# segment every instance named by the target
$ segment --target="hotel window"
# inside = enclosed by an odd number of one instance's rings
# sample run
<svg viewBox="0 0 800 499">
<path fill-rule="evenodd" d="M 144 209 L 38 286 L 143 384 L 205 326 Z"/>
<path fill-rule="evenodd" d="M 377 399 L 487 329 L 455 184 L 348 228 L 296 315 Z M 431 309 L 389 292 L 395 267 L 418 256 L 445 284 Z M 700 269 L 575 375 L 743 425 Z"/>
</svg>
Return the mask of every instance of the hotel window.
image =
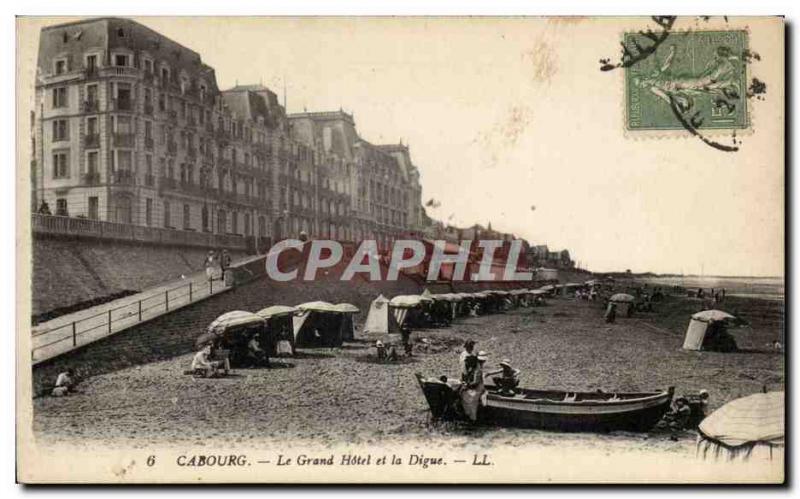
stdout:
<svg viewBox="0 0 800 499">
<path fill-rule="evenodd" d="M 146 73 L 151 74 L 153 73 L 153 61 L 149 59 L 145 59 L 144 62 L 144 68 L 146 72 Z"/>
<path fill-rule="evenodd" d="M 115 66 L 124 67 L 128 66 L 128 63 L 129 59 L 128 55 L 122 54 L 118 54 L 114 56 Z"/>
<path fill-rule="evenodd" d="M 67 63 L 66 59 L 60 59 L 55 61 L 55 74 L 58 75 L 64 74 L 67 70 Z"/>
<path fill-rule="evenodd" d="M 117 160 L 116 169 L 118 171 L 130 171 L 132 168 L 132 152 L 125 150 L 117 150 L 116 153 Z"/>
<path fill-rule="evenodd" d="M 151 198 L 145 198 L 145 224 L 150 227 L 152 224 L 153 200 Z"/>
<path fill-rule="evenodd" d="M 170 205 L 169 201 L 164 200 L 164 204 L 163 219 L 163 223 L 165 228 L 170 228 L 171 226 Z"/>
<path fill-rule="evenodd" d="M 186 230 L 190 229 L 190 205 L 188 204 L 184 204 L 183 207 L 183 229 Z"/>
<path fill-rule="evenodd" d="M 91 85 L 87 85 L 86 90 L 87 96 L 86 100 L 90 103 L 98 103 L 98 87 L 95 83 Z"/>
<path fill-rule="evenodd" d="M 64 119 L 56 120 L 52 121 L 53 128 L 53 132 L 52 141 L 61 141 L 68 140 L 69 136 L 69 124 L 68 120 Z"/>
<path fill-rule="evenodd" d="M 53 178 L 67 178 L 69 175 L 69 163 L 68 159 L 69 155 L 68 151 L 61 151 L 53 153 Z"/>
<path fill-rule="evenodd" d="M 86 58 L 86 68 L 89 72 L 93 72 L 96 69 L 97 65 L 97 55 L 88 55 Z"/>
<path fill-rule="evenodd" d="M 56 215 L 61 216 L 69 216 L 67 205 L 67 200 L 64 198 L 57 198 L 56 203 Z"/>
<path fill-rule="evenodd" d="M 88 198 L 88 218 L 94 220 L 99 219 L 99 201 L 97 196 L 92 196 Z"/>
<path fill-rule="evenodd" d="M 96 175 L 98 170 L 98 151 L 92 151 L 87 154 L 87 174 L 91 176 Z"/>
<path fill-rule="evenodd" d="M 58 87 L 53 89 L 53 108 L 63 108 L 68 106 L 68 100 L 67 87 Z"/>
<path fill-rule="evenodd" d="M 112 116 L 112 123 L 115 133 L 120 134 L 132 134 L 133 132 L 132 121 L 130 116 Z"/>
</svg>

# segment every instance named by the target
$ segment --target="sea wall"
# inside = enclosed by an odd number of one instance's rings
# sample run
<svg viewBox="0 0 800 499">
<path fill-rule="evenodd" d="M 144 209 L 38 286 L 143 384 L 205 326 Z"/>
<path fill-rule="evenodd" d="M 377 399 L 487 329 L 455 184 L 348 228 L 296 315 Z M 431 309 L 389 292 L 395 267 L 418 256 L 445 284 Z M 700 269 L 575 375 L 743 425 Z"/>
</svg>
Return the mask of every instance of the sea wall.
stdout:
<svg viewBox="0 0 800 499">
<path fill-rule="evenodd" d="M 32 298 L 32 315 L 37 316 L 60 309 L 104 299 L 128 291 L 137 292 L 202 269 L 207 252 L 204 248 L 109 241 L 80 240 L 36 235 L 33 240 L 32 263 L 33 267 Z M 231 252 L 233 258 L 242 257 L 243 253 Z"/>
</svg>

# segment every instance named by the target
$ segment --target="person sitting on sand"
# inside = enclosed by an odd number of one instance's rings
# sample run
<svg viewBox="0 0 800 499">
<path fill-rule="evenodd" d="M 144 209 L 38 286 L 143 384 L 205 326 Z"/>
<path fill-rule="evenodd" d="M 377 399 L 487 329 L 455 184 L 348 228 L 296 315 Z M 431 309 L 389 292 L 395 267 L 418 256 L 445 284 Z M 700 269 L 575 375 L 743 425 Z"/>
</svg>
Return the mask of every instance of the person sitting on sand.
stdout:
<svg viewBox="0 0 800 499">
<path fill-rule="evenodd" d="M 376 348 L 377 358 L 380 362 L 386 360 L 387 354 L 386 348 L 385 347 L 383 343 L 379 340 L 377 340 L 375 346 Z"/>
<path fill-rule="evenodd" d="M 60 373 L 57 377 L 55 385 L 52 391 L 52 395 L 57 397 L 64 396 L 75 392 L 76 383 L 74 369 L 69 367 L 65 372 Z"/>
<path fill-rule="evenodd" d="M 194 376 L 207 378 L 216 376 L 225 363 L 222 361 L 211 361 L 212 349 L 211 345 L 207 345 L 196 353 L 192 361 L 191 368 Z"/>
<path fill-rule="evenodd" d="M 699 425 L 706 416 L 709 399 L 709 392 L 703 388 L 697 395 L 685 395 L 684 397 L 687 401 L 690 410 L 690 414 L 687 427 L 692 428 L 698 427 Z"/>
<path fill-rule="evenodd" d="M 262 349 L 257 335 L 253 335 L 247 345 L 247 351 L 246 355 L 251 366 L 261 366 L 270 367 L 270 362 L 266 352 Z"/>
</svg>

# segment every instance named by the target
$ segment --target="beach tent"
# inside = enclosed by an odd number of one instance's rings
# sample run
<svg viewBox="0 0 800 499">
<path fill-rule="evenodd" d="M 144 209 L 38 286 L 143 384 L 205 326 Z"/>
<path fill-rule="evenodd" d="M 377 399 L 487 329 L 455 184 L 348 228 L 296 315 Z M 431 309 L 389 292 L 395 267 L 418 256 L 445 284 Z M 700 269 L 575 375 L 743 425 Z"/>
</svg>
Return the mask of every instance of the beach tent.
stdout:
<svg viewBox="0 0 800 499">
<path fill-rule="evenodd" d="M 390 301 L 382 295 L 379 295 L 371 304 L 364 327 L 364 333 L 399 334 L 399 325 L 390 305 Z"/>
<path fill-rule="evenodd" d="M 785 392 L 758 393 L 734 400 L 724 405 L 701 422 L 699 426 L 699 433 L 697 445 L 697 456 L 707 460 L 742 461 L 757 460 L 783 460 L 785 444 Z"/>
<path fill-rule="evenodd" d="M 206 332 L 199 336 L 195 343 L 195 347 L 200 348 L 216 340 L 227 342 L 249 341 L 249 334 L 261 330 L 265 323 L 263 319 L 257 315 L 250 312 L 242 311 L 232 311 L 224 314 L 215 319 L 209 326 Z M 246 340 L 242 337 L 247 336 Z"/>
<path fill-rule="evenodd" d="M 282 354 L 291 355 L 294 349 L 294 338 L 292 317 L 300 311 L 295 307 L 280 305 L 273 305 L 256 312 L 257 315 L 266 321 L 266 326 L 263 330 L 261 338 L 262 348 L 265 348 L 271 355 Z M 288 342 L 288 346 L 283 349 L 277 344 L 282 341 Z M 285 342 L 280 346 L 286 346 Z"/>
<path fill-rule="evenodd" d="M 267 307 L 255 313 L 266 320 L 277 317 L 282 317 L 294 314 L 298 312 L 298 309 L 295 307 L 280 305 L 276 305 Z"/>
<path fill-rule="evenodd" d="M 246 351 L 247 345 L 254 335 L 263 335 L 265 320 L 253 313 L 244 311 L 233 311 L 221 315 L 210 324 L 206 332 L 195 341 L 196 348 L 201 348 L 208 344 L 216 343 L 220 349 L 229 350 L 229 358 L 232 365 L 237 365 L 241 359 L 240 354 Z"/>
<path fill-rule="evenodd" d="M 299 312 L 293 316 L 293 326 L 294 342 L 297 347 L 313 348 L 340 347 L 343 341 L 354 338 L 352 316 L 353 310 L 358 311 L 357 307 L 347 304 L 336 305 L 320 301 L 316 301 L 298 305 Z"/>
<path fill-rule="evenodd" d="M 716 321 L 723 321 L 735 319 L 735 316 L 719 310 L 706 310 L 692 315 L 686 333 L 684 343 L 682 348 L 686 350 L 701 350 L 709 325 Z"/>
<path fill-rule="evenodd" d="M 391 299 L 390 303 L 398 325 L 402 326 L 408 316 L 410 311 L 414 310 L 418 313 L 424 303 L 433 303 L 433 299 L 429 297 L 420 295 L 398 295 Z"/>
</svg>

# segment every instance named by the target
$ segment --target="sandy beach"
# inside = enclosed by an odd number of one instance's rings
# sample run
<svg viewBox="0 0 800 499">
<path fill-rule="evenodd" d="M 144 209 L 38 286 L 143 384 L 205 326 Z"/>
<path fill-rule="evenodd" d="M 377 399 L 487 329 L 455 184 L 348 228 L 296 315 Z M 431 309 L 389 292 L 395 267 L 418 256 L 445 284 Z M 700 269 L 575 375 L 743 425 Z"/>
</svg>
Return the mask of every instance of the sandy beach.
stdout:
<svg viewBox="0 0 800 499">
<path fill-rule="evenodd" d="M 89 378 L 80 384 L 80 393 L 66 398 L 41 397 L 34 400 L 34 429 L 37 439 L 47 443 L 102 443 L 144 447 L 154 443 L 252 445 L 279 440 L 311 440 L 324 445 L 342 441 L 372 443 L 416 436 L 451 446 L 477 443 L 513 445 L 563 445 L 571 441 L 603 449 L 646 449 L 690 453 L 697 435 L 689 431 L 679 435 L 676 442 L 666 432 L 647 433 L 575 434 L 431 424 L 426 405 L 413 374 L 458 376 L 458 354 L 465 339 L 471 338 L 490 355 L 488 368 L 507 357 L 521 370 L 524 386 L 575 390 L 638 391 L 675 386 L 678 394 L 709 390 L 712 410 L 728 401 L 763 389 L 784 390 L 784 356 L 768 348 L 782 330 L 782 302 L 731 296 L 721 307 L 738 310 L 751 326 L 733 331 L 742 353 L 687 352 L 680 349 L 689 315 L 699 309 L 700 301 L 677 294 L 656 305 L 656 311 L 606 325 L 602 319 L 602 304 L 566 298 L 551 299 L 547 306 L 459 320 L 450 328 L 414 331 L 415 349 L 413 358 L 393 364 L 376 363 L 373 344 L 376 338 L 361 335 L 341 348 L 302 351 L 297 357 L 280 359 L 272 369 L 242 369 L 226 379 L 197 379 L 181 374 L 190 364 L 191 354 Z"/>
</svg>

